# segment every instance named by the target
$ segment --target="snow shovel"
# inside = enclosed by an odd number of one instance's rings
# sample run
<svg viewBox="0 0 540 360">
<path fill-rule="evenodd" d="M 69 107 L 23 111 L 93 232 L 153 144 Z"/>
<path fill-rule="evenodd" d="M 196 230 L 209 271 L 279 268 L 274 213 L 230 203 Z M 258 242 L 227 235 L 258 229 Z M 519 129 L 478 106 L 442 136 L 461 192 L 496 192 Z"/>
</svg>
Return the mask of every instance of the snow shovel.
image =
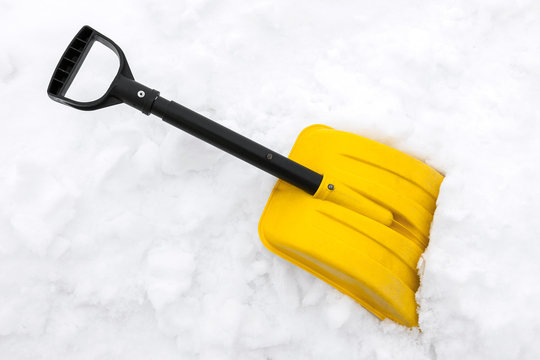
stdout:
<svg viewBox="0 0 540 360">
<path fill-rule="evenodd" d="M 84 26 L 76 35 L 60 59 L 48 87 L 48 95 L 52 99 L 80 110 L 95 110 L 122 103 L 128 104 L 146 114 L 154 114 L 169 123 L 279 178 L 270 196 L 259 223 L 259 235 L 265 246 L 271 251 L 328 283 L 354 299 L 381 319 L 388 318 L 407 326 L 416 326 L 418 322 L 415 293 L 419 285 L 417 264 L 428 243 L 429 231 L 440 186 L 443 176 L 422 162 L 390 147 L 351 133 L 336 130 L 324 125 L 314 125 L 303 130 L 297 139 L 288 158 L 240 135 L 177 103 L 161 97 L 159 92 L 135 81 L 122 50 L 111 40 L 88 26 Z M 109 48 L 119 57 L 119 70 L 105 94 L 97 100 L 86 102 L 77 101 L 66 97 L 66 93 L 92 46 L 96 40 Z"/>
</svg>

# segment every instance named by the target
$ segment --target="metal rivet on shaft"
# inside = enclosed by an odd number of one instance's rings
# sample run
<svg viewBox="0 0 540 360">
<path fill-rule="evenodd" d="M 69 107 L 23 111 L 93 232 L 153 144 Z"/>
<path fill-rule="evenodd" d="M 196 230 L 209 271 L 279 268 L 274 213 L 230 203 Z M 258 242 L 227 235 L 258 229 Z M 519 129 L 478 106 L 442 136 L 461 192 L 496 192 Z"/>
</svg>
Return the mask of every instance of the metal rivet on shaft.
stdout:
<svg viewBox="0 0 540 360">
<path fill-rule="evenodd" d="M 137 95 L 139 98 L 143 98 L 145 96 L 145 92 L 143 90 L 139 90 L 137 94 Z"/>
<path fill-rule="evenodd" d="M 330 190 L 334 190 L 334 185 L 332 184 L 328 184 L 328 189 Z"/>
<path fill-rule="evenodd" d="M 271 153 L 269 153 L 266 155 L 266 159 L 268 160 L 271 160 L 273 156 Z"/>
</svg>

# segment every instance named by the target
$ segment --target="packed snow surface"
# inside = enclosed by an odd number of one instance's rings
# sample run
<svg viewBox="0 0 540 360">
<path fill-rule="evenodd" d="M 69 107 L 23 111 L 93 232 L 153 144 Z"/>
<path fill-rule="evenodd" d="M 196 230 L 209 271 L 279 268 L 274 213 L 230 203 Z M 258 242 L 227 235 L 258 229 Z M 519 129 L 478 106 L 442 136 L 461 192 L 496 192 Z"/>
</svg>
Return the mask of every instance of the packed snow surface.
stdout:
<svg viewBox="0 0 540 360">
<path fill-rule="evenodd" d="M 0 1 L 0 359 L 540 359 L 540 1 L 492 1 L 234 1 L 10 1 Z M 158 120 L 121 105 L 96 112 L 80 112 L 50 101 L 45 91 L 54 67 L 73 35 L 86 23 L 114 39 L 124 49 L 136 78 L 164 95 L 286 155 L 300 130 L 311 124 L 320 123 L 369 137 L 419 158 L 445 174 L 431 233 L 431 241 L 420 267 L 419 328 L 410 330 L 387 320 L 382 322 L 342 293 L 266 250 L 258 239 L 257 222 L 276 179 Z"/>
</svg>

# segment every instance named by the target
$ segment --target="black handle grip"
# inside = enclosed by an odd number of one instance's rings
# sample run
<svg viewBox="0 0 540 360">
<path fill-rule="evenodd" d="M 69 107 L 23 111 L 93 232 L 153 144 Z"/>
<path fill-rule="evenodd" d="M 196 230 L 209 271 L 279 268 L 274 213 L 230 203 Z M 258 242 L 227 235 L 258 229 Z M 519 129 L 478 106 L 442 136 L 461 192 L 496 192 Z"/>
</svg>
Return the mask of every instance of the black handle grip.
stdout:
<svg viewBox="0 0 540 360">
<path fill-rule="evenodd" d="M 158 92 L 140 84 L 135 81 L 124 54 L 120 47 L 107 37 L 88 26 L 83 26 L 73 39 L 63 54 L 57 65 L 49 84 L 47 92 L 50 98 L 58 102 L 71 106 L 80 110 L 94 110 L 125 102 L 137 108 L 145 113 L 149 114 L 152 102 L 158 96 Z M 99 99 L 86 102 L 77 101 L 65 96 L 69 88 L 91 48 L 96 41 L 101 43 L 110 49 L 119 57 L 119 69 L 114 79 L 105 94 Z"/>
<path fill-rule="evenodd" d="M 78 72 L 92 45 L 92 29 L 85 26 L 75 36 L 62 56 L 54 72 L 48 88 L 49 95 L 56 96 L 64 96 L 69 88 L 73 80 Z"/>
</svg>

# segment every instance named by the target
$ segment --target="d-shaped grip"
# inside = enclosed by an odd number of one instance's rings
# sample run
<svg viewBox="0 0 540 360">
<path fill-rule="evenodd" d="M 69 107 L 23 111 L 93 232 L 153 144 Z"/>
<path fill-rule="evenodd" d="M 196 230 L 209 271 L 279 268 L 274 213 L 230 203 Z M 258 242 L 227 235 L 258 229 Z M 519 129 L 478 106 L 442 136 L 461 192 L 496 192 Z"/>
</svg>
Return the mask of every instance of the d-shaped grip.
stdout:
<svg viewBox="0 0 540 360">
<path fill-rule="evenodd" d="M 148 114 L 152 103 L 159 93 L 140 84 L 135 81 L 123 52 L 113 41 L 89 26 L 83 26 L 70 43 L 57 65 L 49 84 L 47 92 L 50 98 L 56 101 L 81 110 L 94 110 L 125 102 Z M 103 96 L 96 100 L 86 102 L 76 101 L 65 96 L 69 88 L 95 41 L 101 43 L 110 49 L 118 56 L 119 62 L 118 72 L 108 89 Z"/>
</svg>

